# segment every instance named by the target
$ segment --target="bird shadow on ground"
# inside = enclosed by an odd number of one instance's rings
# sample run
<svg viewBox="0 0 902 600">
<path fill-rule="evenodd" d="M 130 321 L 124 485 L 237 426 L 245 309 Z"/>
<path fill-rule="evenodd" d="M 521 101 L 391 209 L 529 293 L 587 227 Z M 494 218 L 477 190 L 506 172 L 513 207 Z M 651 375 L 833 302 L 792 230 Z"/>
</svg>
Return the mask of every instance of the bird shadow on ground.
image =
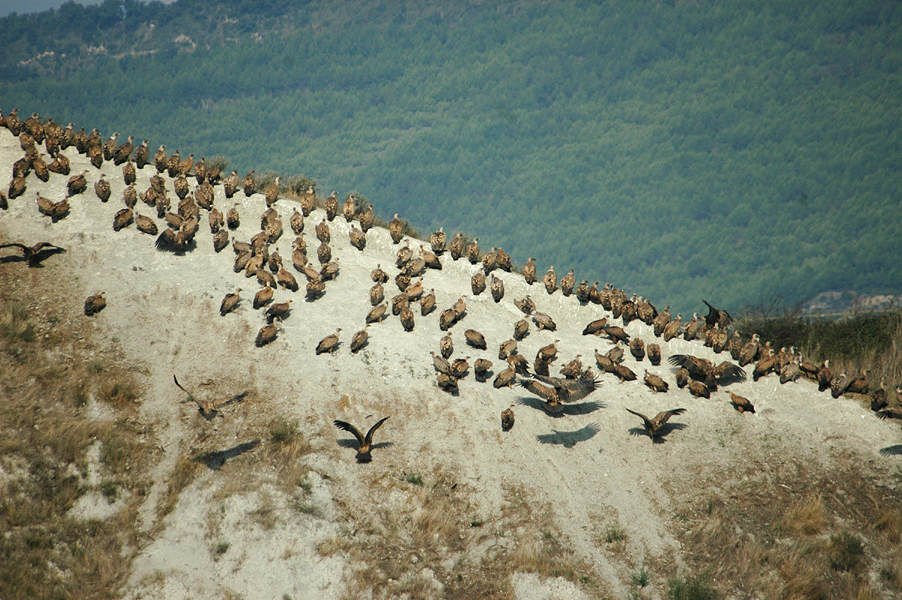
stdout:
<svg viewBox="0 0 902 600">
<path fill-rule="evenodd" d="M 654 444 L 661 444 L 666 442 L 665 437 L 671 432 L 675 430 L 682 430 L 688 427 L 685 423 L 665 423 L 658 431 L 657 435 L 651 439 Z M 647 436 L 648 434 L 646 430 L 642 427 L 633 427 L 628 430 L 629 433 L 634 436 Z"/>
<path fill-rule="evenodd" d="M 892 445 L 879 449 L 879 453 L 884 456 L 895 456 L 902 455 L 902 444 L 898 444 Z"/>
<path fill-rule="evenodd" d="M 586 441 L 595 436 L 599 432 L 599 427 L 597 423 L 593 423 L 573 431 L 559 431 L 555 430 L 550 434 L 541 434 L 536 436 L 537 441 L 544 444 L 550 444 L 561 445 L 567 448 L 572 448 L 578 443 Z"/>
<path fill-rule="evenodd" d="M 337 440 L 338 445 L 345 448 L 359 449 L 359 444 L 357 440 L 352 438 L 345 438 Z M 393 442 L 388 441 L 384 442 L 375 443 L 371 445 L 371 449 L 375 449 L 388 448 L 394 446 Z"/>
<path fill-rule="evenodd" d="M 558 418 L 567 415 L 582 415 L 589 414 L 606 406 L 601 402 L 593 401 L 574 404 L 563 404 L 559 405 L 559 411 L 555 411 L 549 410 L 548 405 L 543 400 L 533 397 L 518 397 L 516 401 L 517 404 L 540 410 L 552 417 Z"/>
<path fill-rule="evenodd" d="M 255 448 L 260 444 L 260 440 L 258 439 L 252 441 L 239 444 L 231 448 L 225 450 L 208 452 L 204 454 L 197 456 L 194 460 L 202 463 L 209 468 L 213 470 L 218 470 L 229 460 Z"/>
<path fill-rule="evenodd" d="M 32 268 L 43 268 L 42 262 L 53 255 L 66 252 L 66 250 L 62 248 L 53 248 L 51 249 L 41 250 L 34 256 L 28 266 Z M 29 260 L 25 257 L 20 255 L 8 255 L 0 257 L 0 264 L 20 262 L 26 262 Z"/>
</svg>

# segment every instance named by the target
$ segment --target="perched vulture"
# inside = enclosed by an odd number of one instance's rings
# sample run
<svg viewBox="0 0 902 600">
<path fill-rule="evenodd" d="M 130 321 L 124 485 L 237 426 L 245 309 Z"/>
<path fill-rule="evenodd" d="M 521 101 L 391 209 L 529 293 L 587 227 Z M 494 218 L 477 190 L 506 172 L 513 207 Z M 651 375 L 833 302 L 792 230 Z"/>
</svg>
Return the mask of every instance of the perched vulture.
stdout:
<svg viewBox="0 0 902 600">
<path fill-rule="evenodd" d="M 667 392 L 670 386 L 661 377 L 646 370 L 644 377 L 644 384 L 655 392 Z"/>
<path fill-rule="evenodd" d="M 241 288 L 238 288 L 235 292 L 226 294 L 221 303 L 220 310 L 220 315 L 224 316 L 235 309 L 239 303 L 240 299 L 240 294 Z"/>
<path fill-rule="evenodd" d="M 84 314 L 87 316 L 92 316 L 105 308 L 106 304 L 106 300 L 102 295 L 106 292 L 100 291 L 93 295 L 87 297 L 84 303 Z"/>
<path fill-rule="evenodd" d="M 334 353 L 340 344 L 339 335 L 341 328 L 337 328 L 335 333 L 325 337 L 318 344 L 316 348 L 316 354 L 318 355 L 325 352 Z"/>
</svg>

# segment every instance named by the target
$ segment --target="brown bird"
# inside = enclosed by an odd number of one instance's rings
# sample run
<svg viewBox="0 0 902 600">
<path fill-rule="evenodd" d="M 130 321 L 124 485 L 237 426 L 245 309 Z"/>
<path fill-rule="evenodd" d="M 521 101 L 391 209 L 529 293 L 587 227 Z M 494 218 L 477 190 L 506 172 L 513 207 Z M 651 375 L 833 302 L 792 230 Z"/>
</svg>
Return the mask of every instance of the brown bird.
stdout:
<svg viewBox="0 0 902 600">
<path fill-rule="evenodd" d="M 453 353 L 453 342 L 452 338 L 450 334 L 446 334 L 440 338 L 439 344 L 441 356 L 446 359 L 450 358 Z"/>
<path fill-rule="evenodd" d="M 356 354 L 360 350 L 367 345 L 368 341 L 368 333 L 366 328 L 368 325 L 365 328 L 355 333 L 352 337 L 350 348 L 351 352 Z"/>
<path fill-rule="evenodd" d="M 281 267 L 276 275 L 276 279 L 279 285 L 292 291 L 298 291 L 299 286 L 294 276 L 289 272 Z"/>
<path fill-rule="evenodd" d="M 415 324 L 413 312 L 409 309 L 409 305 L 405 304 L 401 309 L 399 314 L 399 318 L 405 331 L 409 332 L 414 330 Z"/>
<path fill-rule="evenodd" d="M 365 250 L 366 242 L 366 236 L 364 232 L 355 226 L 352 226 L 349 232 L 349 237 L 351 245 L 361 251 Z"/>
<path fill-rule="evenodd" d="M 274 291 L 270 286 L 265 286 L 256 292 L 253 303 L 253 308 L 258 309 L 268 304 L 273 300 L 274 295 Z"/>
<path fill-rule="evenodd" d="M 357 212 L 356 204 L 354 199 L 353 194 L 349 194 L 346 200 L 342 206 L 342 213 L 346 220 L 346 223 L 351 223 L 355 216 Z"/>
<path fill-rule="evenodd" d="M 430 236 L 430 243 L 433 253 L 440 255 L 446 251 L 446 235 L 441 226 L 438 231 L 433 232 Z"/>
<path fill-rule="evenodd" d="M 554 293 L 557 289 L 557 282 L 555 273 L 553 265 L 550 266 L 543 279 L 546 290 L 549 295 Z"/>
<path fill-rule="evenodd" d="M 334 353 L 340 345 L 339 334 L 342 328 L 338 328 L 335 333 L 327 336 L 318 343 L 315 353 L 318 355 L 325 352 Z"/>
<path fill-rule="evenodd" d="M 490 252 L 483 255 L 482 258 L 483 269 L 486 274 L 488 274 L 496 268 L 496 256 L 495 251 L 497 250 L 493 247 Z"/>
<path fill-rule="evenodd" d="M 532 285 L 536 280 L 536 267 L 534 262 L 536 258 L 530 257 L 527 261 L 523 268 L 523 274 L 527 284 Z"/>
<path fill-rule="evenodd" d="M 498 358 L 502 360 L 506 360 L 508 356 L 509 356 L 517 352 L 517 343 L 515 339 L 511 339 L 501 343 L 499 347 Z"/>
<path fill-rule="evenodd" d="M 634 358 L 638 361 L 642 361 L 645 356 L 645 351 L 644 342 L 641 338 L 635 337 L 630 341 L 629 346 L 630 351 Z"/>
<path fill-rule="evenodd" d="M 561 402 L 570 403 L 582 400 L 596 390 L 600 384 L 600 380 L 595 377 L 591 370 L 584 372 L 578 377 L 573 379 L 544 376 L 537 373 L 532 376 L 550 386 L 554 389 L 557 399 Z"/>
<path fill-rule="evenodd" d="M 582 374 L 582 368 L 581 355 L 578 354 L 574 359 L 564 365 L 560 370 L 560 374 L 569 379 L 575 379 Z"/>
<path fill-rule="evenodd" d="M 503 298 L 504 294 L 504 285 L 502 280 L 493 275 L 491 281 L 491 294 L 494 300 L 497 304 Z"/>
<path fill-rule="evenodd" d="M 482 382 L 486 381 L 490 373 L 492 366 L 492 362 L 483 358 L 478 358 L 474 364 L 474 375 L 477 381 Z"/>
<path fill-rule="evenodd" d="M 512 406 L 501 412 L 501 423 L 502 431 L 507 431 L 511 430 L 514 425 L 515 419 L 513 411 L 512 412 Z"/>
<path fill-rule="evenodd" d="M 256 189 L 256 185 L 254 175 L 255 171 L 253 168 L 242 180 L 242 186 L 245 194 L 248 198 L 255 193 Z"/>
<path fill-rule="evenodd" d="M 325 219 L 318 223 L 315 227 L 315 233 L 317 238 L 321 243 L 326 244 L 330 243 L 331 238 L 330 229 Z"/>
<path fill-rule="evenodd" d="M 210 420 L 217 414 L 219 407 L 239 400 L 243 398 L 244 394 L 229 398 L 222 398 L 212 401 L 199 398 L 190 392 L 179 383 L 176 376 L 173 375 L 174 384 L 187 395 L 189 400 L 194 402 L 197 406 L 199 412 L 205 419 Z"/>
<path fill-rule="evenodd" d="M 113 230 L 118 231 L 132 223 L 134 218 L 134 214 L 131 208 L 124 208 L 117 211 L 114 216 L 113 225 Z"/>
<path fill-rule="evenodd" d="M 277 303 L 272 304 L 266 311 L 265 314 L 268 323 L 272 323 L 277 319 L 281 321 L 288 317 L 291 311 L 291 298 L 285 302 Z"/>
<path fill-rule="evenodd" d="M 691 341 L 699 338 L 705 323 L 699 319 L 697 313 L 694 313 L 692 319 L 686 325 L 684 329 L 684 339 L 687 341 Z"/>
<path fill-rule="evenodd" d="M 464 248 L 463 237 L 462 233 L 458 232 L 451 241 L 449 245 L 449 250 L 453 261 L 454 260 L 458 260 L 463 254 Z"/>
<path fill-rule="evenodd" d="M 682 316 L 678 312 L 676 318 L 667 323 L 662 332 L 663 338 L 665 341 L 669 341 L 678 336 L 681 330 L 682 324 Z"/>
<path fill-rule="evenodd" d="M 758 334 L 753 334 L 752 338 L 743 346 L 739 353 L 739 365 L 743 367 L 755 360 L 759 356 L 760 346 Z"/>
<path fill-rule="evenodd" d="M 467 344 L 475 348 L 484 350 L 487 349 L 486 341 L 483 335 L 477 331 L 472 329 L 468 329 L 464 332 Z"/>
<path fill-rule="evenodd" d="M 221 303 L 220 310 L 220 315 L 223 316 L 232 311 L 236 308 L 240 300 L 240 294 L 241 288 L 238 288 L 235 292 L 227 294 L 225 296 Z"/>
<path fill-rule="evenodd" d="M 561 279 L 560 285 L 562 293 L 565 297 L 569 297 L 573 292 L 575 284 L 575 277 L 573 269 L 570 269 Z"/>
<path fill-rule="evenodd" d="M 659 344 L 655 343 L 652 343 L 647 346 L 647 352 L 648 358 L 652 365 L 660 365 L 661 361 L 661 350 Z"/>
<path fill-rule="evenodd" d="M 668 305 L 662 312 L 658 313 L 656 317 L 654 317 L 652 324 L 654 335 L 659 338 L 662 335 L 665 328 L 671 319 L 670 308 Z"/>
<path fill-rule="evenodd" d="M 111 193 L 111 187 L 109 183 L 105 178 L 105 174 L 101 172 L 99 180 L 95 182 L 94 187 L 95 193 L 102 202 L 106 202 L 109 200 Z"/>
<path fill-rule="evenodd" d="M 275 340 L 278 334 L 279 330 L 278 326 L 275 324 L 269 324 L 262 327 L 259 331 L 255 340 L 255 344 L 257 347 L 261 347 Z"/>
<path fill-rule="evenodd" d="M 452 376 L 456 379 L 460 380 L 465 377 L 469 369 L 468 357 L 463 358 L 459 358 L 453 361 L 451 365 Z"/>
<path fill-rule="evenodd" d="M 51 255 L 67 251 L 63 248 L 52 244 L 48 242 L 40 242 L 30 246 L 20 243 L 15 242 L 0 244 L 0 248 L 8 248 L 13 247 L 21 249 L 23 254 L 23 258 L 27 261 L 29 267 L 36 267 L 45 259 Z"/>
<path fill-rule="evenodd" d="M 847 391 L 851 393 L 867 394 L 869 390 L 869 385 L 867 376 L 868 370 L 860 370 L 859 376 L 850 382 L 848 386 Z"/>
<path fill-rule="evenodd" d="M 731 391 L 730 392 L 731 404 L 740 413 L 748 412 L 755 413 L 755 409 L 751 402 L 746 398 L 738 395 Z"/>
<path fill-rule="evenodd" d="M 389 224 L 389 231 L 393 244 L 398 244 L 403 236 L 404 222 L 400 219 L 398 214 L 396 212 Z"/>
<path fill-rule="evenodd" d="M 366 317 L 365 321 L 367 324 L 375 322 L 381 322 L 385 317 L 387 309 L 387 304 L 380 304 L 370 310 Z"/>
<path fill-rule="evenodd" d="M 229 229 L 236 229 L 240 224 L 240 218 L 239 213 L 237 209 L 237 203 L 227 212 L 226 218 L 226 222 Z"/>
<path fill-rule="evenodd" d="M 821 368 L 817 371 L 818 391 L 824 391 L 831 387 L 831 383 L 833 379 L 833 374 L 829 366 L 829 359 L 826 359 Z"/>
<path fill-rule="evenodd" d="M 371 273 L 371 279 L 376 283 L 387 283 L 388 279 L 388 275 L 381 269 L 381 265 L 377 264 L 377 267 Z"/>
<path fill-rule="evenodd" d="M 629 344 L 630 340 L 630 337 L 625 331 L 622 327 L 616 326 L 606 326 L 603 331 L 606 336 L 611 340 L 616 342 L 618 341 Z"/>
<path fill-rule="evenodd" d="M 278 200 L 280 177 L 276 176 L 273 182 L 264 187 L 264 194 L 266 206 L 271 207 Z"/>
<path fill-rule="evenodd" d="M 515 369 L 509 366 L 508 368 L 501 371 L 497 374 L 493 382 L 493 387 L 497 389 L 504 387 L 511 387 L 516 379 L 516 374 Z"/>
<path fill-rule="evenodd" d="M 515 324 L 514 329 L 513 336 L 515 340 L 521 340 L 527 336 L 529 328 L 528 320 L 527 322 L 525 319 L 519 319 Z"/>
<path fill-rule="evenodd" d="M 586 325 L 582 332 L 582 335 L 600 335 L 603 331 L 607 324 L 607 318 L 597 319 L 593 321 Z"/>
<path fill-rule="evenodd" d="M 314 301 L 323 295 L 325 291 L 325 284 L 323 280 L 319 278 L 309 280 L 306 286 L 306 292 L 305 296 L 307 300 Z"/>
<path fill-rule="evenodd" d="M 535 312 L 532 317 L 533 322 L 535 323 L 539 330 L 543 330 L 556 331 L 556 324 L 554 320 L 548 315 L 544 313 L 539 312 Z"/>
<path fill-rule="evenodd" d="M 688 384 L 690 379 L 689 376 L 689 371 L 685 368 L 679 368 L 675 373 L 675 377 L 677 385 L 679 389 L 685 388 Z"/>
<path fill-rule="evenodd" d="M 92 316 L 104 309 L 107 303 L 103 295 L 106 292 L 100 291 L 93 295 L 87 297 L 84 303 L 84 314 L 87 316 Z"/>
<path fill-rule="evenodd" d="M 615 375 L 622 381 L 634 381 L 637 377 L 636 373 L 634 372 L 625 365 L 621 364 L 615 364 Z"/>
<path fill-rule="evenodd" d="M 802 372 L 797 361 L 793 361 L 788 363 L 781 369 L 779 378 L 781 384 L 795 381 L 802 376 Z"/>
<path fill-rule="evenodd" d="M 688 385 L 690 393 L 694 396 L 699 397 L 710 398 L 710 391 L 708 387 L 703 382 L 694 380 L 690 380 Z"/>
<path fill-rule="evenodd" d="M 70 197 L 84 192 L 87 186 L 87 181 L 85 176 L 87 172 L 85 169 L 81 174 L 70 177 L 67 183 L 67 195 Z"/>
<path fill-rule="evenodd" d="M 555 388 L 544 384 L 532 379 L 520 379 L 519 384 L 530 392 L 545 400 L 544 409 L 551 414 L 558 414 L 562 413 L 563 408 Z"/>
<path fill-rule="evenodd" d="M 510 366 L 514 369 L 516 373 L 525 376 L 529 376 L 529 362 L 524 356 L 515 353 L 507 356 L 506 360 Z M 538 366 L 540 361 L 536 361 L 537 369 L 537 374 L 539 371 Z M 540 374 L 547 374 L 547 365 L 544 370 L 546 371 Z"/>
<path fill-rule="evenodd" d="M 328 221 L 332 221 L 337 215 L 339 207 L 337 196 L 334 190 L 327 198 L 324 203 L 324 207 Z"/>
<path fill-rule="evenodd" d="M 703 298 L 703 303 L 708 307 L 709 311 L 705 318 L 705 321 L 708 327 L 713 327 L 716 323 L 722 328 L 726 328 L 733 320 L 730 314 L 726 311 L 721 309 L 717 309 L 705 300 Z"/>
<path fill-rule="evenodd" d="M 695 380 L 707 382 L 712 377 L 718 384 L 725 385 L 745 381 L 747 377 L 745 371 L 735 364 L 725 361 L 716 366 L 708 360 L 689 355 L 676 354 L 669 357 L 668 361 L 671 365 L 687 368 L 689 377 Z"/>
<path fill-rule="evenodd" d="M 480 254 L 479 246 L 478 242 L 479 238 L 474 236 L 466 248 L 465 253 L 469 262 L 474 265 L 478 263 Z"/>
<path fill-rule="evenodd" d="M 365 436 L 361 434 L 359 430 L 351 424 L 340 420 L 334 420 L 333 424 L 340 429 L 351 433 L 356 438 L 357 444 L 357 449 L 356 460 L 360 463 L 367 463 L 371 462 L 371 451 L 373 447 L 372 441 L 374 432 L 390 417 L 384 417 L 375 423 L 368 431 Z"/>
<path fill-rule="evenodd" d="M 436 304 L 436 299 L 434 289 L 431 289 L 429 294 L 421 298 L 420 302 L 421 308 L 421 315 L 425 316 L 429 314 L 435 310 Z"/>
<path fill-rule="evenodd" d="M 433 350 L 429 352 L 432 357 L 434 370 L 438 373 L 442 373 L 448 375 L 452 375 L 451 366 L 449 362 L 446 357 L 436 355 Z"/>
<path fill-rule="evenodd" d="M 646 370 L 644 377 L 644 384 L 655 392 L 667 392 L 670 386 L 661 377 Z"/>
<path fill-rule="evenodd" d="M 379 283 L 375 283 L 371 288 L 369 294 L 370 301 L 372 306 L 375 306 L 381 303 L 384 299 L 384 287 Z"/>
<path fill-rule="evenodd" d="M 655 438 L 664 433 L 663 429 L 668 420 L 674 416 L 680 415 L 685 412 L 685 408 L 672 409 L 658 413 L 654 418 L 650 419 L 644 415 L 636 411 L 626 408 L 628 412 L 641 418 L 643 422 L 646 434 L 654 441 Z"/>
<path fill-rule="evenodd" d="M 595 349 L 595 359 L 598 366 L 602 371 L 607 373 L 616 374 L 616 368 L 617 364 L 609 357 L 601 354 Z"/>
<path fill-rule="evenodd" d="M 459 394 L 459 388 L 457 379 L 453 375 L 449 375 L 444 373 L 437 373 L 436 379 L 438 387 L 455 396 Z"/>
<path fill-rule="evenodd" d="M 486 288 L 486 280 L 484 272 L 481 270 L 475 273 L 471 278 L 471 288 L 473 295 L 478 295 L 482 293 Z"/>
<path fill-rule="evenodd" d="M 440 330 L 446 331 L 456 323 L 458 319 L 458 315 L 453 308 L 443 310 L 440 314 L 439 321 Z"/>
<path fill-rule="evenodd" d="M 523 313 L 528 316 L 532 314 L 536 309 L 536 305 L 533 299 L 528 295 L 521 299 L 515 299 L 514 302 L 515 306 Z"/>
</svg>

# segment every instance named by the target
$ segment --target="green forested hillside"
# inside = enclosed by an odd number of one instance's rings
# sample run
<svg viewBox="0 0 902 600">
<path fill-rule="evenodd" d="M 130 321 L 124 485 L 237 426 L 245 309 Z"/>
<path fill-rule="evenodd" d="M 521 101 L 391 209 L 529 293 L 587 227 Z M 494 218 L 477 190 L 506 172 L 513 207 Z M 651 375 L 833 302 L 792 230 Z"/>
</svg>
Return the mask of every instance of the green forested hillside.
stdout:
<svg viewBox="0 0 902 600">
<path fill-rule="evenodd" d="M 685 311 L 698 307 L 701 296 L 732 309 L 780 296 L 789 304 L 830 289 L 901 293 L 902 285 L 902 3 L 828 0 L 816 3 L 757 0 L 750 2 L 434 2 L 429 9 L 403 3 L 319 1 L 292 3 L 182 0 L 171 5 L 108 1 L 98 7 L 63 6 L 60 10 L 0 20 L 0 108 L 19 107 L 110 133 L 115 130 L 202 155 L 225 155 L 236 169 L 309 175 L 326 192 L 356 190 L 373 201 L 382 217 L 398 212 L 424 231 L 440 225 L 481 237 L 483 245 L 501 244 L 519 263 L 531 255 L 562 273 L 573 266 L 579 279 L 609 281 Z"/>
</svg>

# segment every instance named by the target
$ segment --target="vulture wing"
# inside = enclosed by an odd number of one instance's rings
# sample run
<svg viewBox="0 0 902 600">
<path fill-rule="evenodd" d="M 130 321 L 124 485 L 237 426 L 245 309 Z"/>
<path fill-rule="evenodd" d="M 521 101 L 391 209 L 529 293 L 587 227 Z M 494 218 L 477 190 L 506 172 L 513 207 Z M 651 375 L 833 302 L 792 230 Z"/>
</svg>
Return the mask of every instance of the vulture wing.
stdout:
<svg viewBox="0 0 902 600">
<path fill-rule="evenodd" d="M 365 441 L 368 445 L 372 443 L 372 438 L 374 433 L 384 422 L 391 417 L 385 417 L 381 419 L 370 428 L 365 437 Z M 336 421 L 336 425 L 338 425 L 338 421 Z"/>
<path fill-rule="evenodd" d="M 333 424 L 340 429 L 349 432 L 354 435 L 358 442 L 360 446 L 363 446 L 365 442 L 363 437 L 355 426 L 347 422 L 339 420 L 334 420 Z M 377 425 L 381 424 L 381 420 Z"/>
<path fill-rule="evenodd" d="M 645 425 L 646 429 L 651 429 L 652 425 L 651 421 L 644 415 L 638 412 L 632 410 L 626 407 L 627 412 L 628 412 L 641 418 Z"/>
<path fill-rule="evenodd" d="M 673 409 L 659 413 L 655 418 L 655 420 L 659 420 L 662 425 L 665 423 L 673 416 L 679 415 L 685 412 L 685 408 L 676 408 L 678 409 Z"/>
</svg>

